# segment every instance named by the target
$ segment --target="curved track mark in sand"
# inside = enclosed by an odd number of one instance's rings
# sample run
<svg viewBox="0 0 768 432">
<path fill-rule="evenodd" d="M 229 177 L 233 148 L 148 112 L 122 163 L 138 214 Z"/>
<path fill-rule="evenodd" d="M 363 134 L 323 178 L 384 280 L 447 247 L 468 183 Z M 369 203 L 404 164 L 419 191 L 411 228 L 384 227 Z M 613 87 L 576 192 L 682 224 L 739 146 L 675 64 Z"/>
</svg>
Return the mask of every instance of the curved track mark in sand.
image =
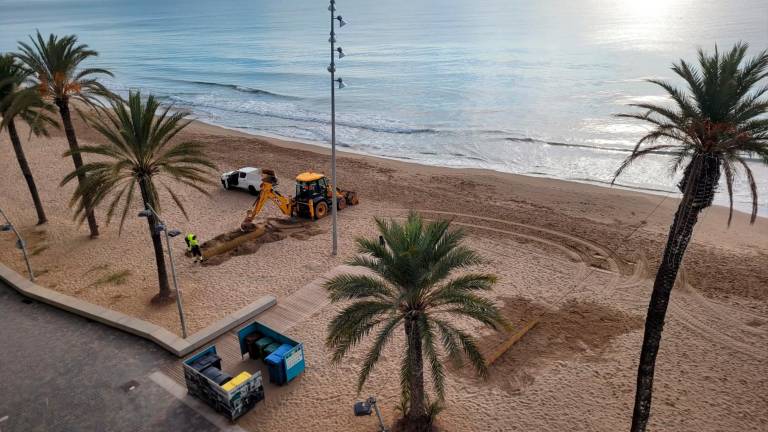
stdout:
<svg viewBox="0 0 768 432">
<path fill-rule="evenodd" d="M 624 263 L 618 255 L 608 247 L 577 236 L 550 229 L 522 223 L 518 222 L 513 222 L 500 219 L 455 212 L 451 212 L 434 210 L 417 210 L 423 214 L 428 213 L 443 215 L 479 220 L 523 228 L 531 231 L 548 234 L 562 240 L 567 240 L 580 245 L 593 253 L 589 253 L 575 248 L 569 248 L 580 255 L 582 261 L 589 263 L 593 262 L 595 258 L 600 258 L 606 261 L 611 271 L 622 272 Z M 465 222 L 461 225 L 488 230 L 495 230 L 513 235 L 524 236 L 523 234 L 512 231 L 499 230 L 487 226 L 474 223 L 467 223 Z M 544 236 L 528 235 L 527 237 L 536 241 L 540 241 L 551 244 L 552 240 L 547 240 Z M 560 243 L 558 247 L 564 247 Z M 406 211 L 408 209 L 397 209 Z M 567 244 L 568 242 L 563 241 L 562 243 Z"/>
<path fill-rule="evenodd" d="M 569 292 L 575 295 L 586 284 L 589 274 L 587 270 L 604 270 L 594 266 L 588 267 L 595 257 L 590 255 L 591 250 L 606 261 L 614 277 L 609 285 L 618 288 L 636 288 L 648 279 L 648 263 L 644 256 L 640 255 L 635 263 L 625 261 L 608 247 L 583 238 L 546 228 L 505 220 L 462 213 L 431 210 L 418 210 L 423 214 L 444 215 L 490 222 L 522 228 L 531 231 L 547 234 L 554 239 L 491 227 L 484 224 L 456 221 L 452 222 L 458 225 L 505 234 L 541 243 L 556 248 L 583 265 L 578 266 L 579 270 L 575 277 L 578 282 Z M 700 294 L 691 286 L 687 284 L 684 275 L 678 283 L 683 285 L 684 297 L 678 296 L 678 301 L 669 304 L 674 311 L 673 319 L 678 320 L 687 327 L 706 338 L 754 358 L 761 359 L 766 355 L 765 349 L 758 347 L 728 334 L 720 329 L 741 327 L 745 324 L 734 319 L 734 312 L 764 319 L 759 315 L 711 302 Z M 614 300 L 635 306 L 647 302 L 646 296 L 628 291 L 613 291 L 622 295 Z M 695 305 L 708 310 L 711 314 L 700 317 L 693 314 L 690 305 L 680 304 L 683 298 L 692 301 Z M 569 242 L 581 245 L 586 251 L 567 245 Z M 489 248 L 480 248 L 493 253 L 503 255 L 503 253 Z M 390 209 L 404 211 L 409 209 Z M 562 244 L 555 240 L 562 239 Z M 623 274 L 629 278 L 623 279 Z"/>
</svg>

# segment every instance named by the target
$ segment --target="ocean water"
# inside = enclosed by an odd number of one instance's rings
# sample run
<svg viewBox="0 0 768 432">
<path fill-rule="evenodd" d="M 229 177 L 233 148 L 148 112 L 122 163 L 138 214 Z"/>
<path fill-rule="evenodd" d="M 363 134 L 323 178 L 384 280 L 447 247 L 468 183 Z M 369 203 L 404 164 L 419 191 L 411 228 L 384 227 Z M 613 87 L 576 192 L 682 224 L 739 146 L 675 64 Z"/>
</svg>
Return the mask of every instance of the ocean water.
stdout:
<svg viewBox="0 0 768 432">
<path fill-rule="evenodd" d="M 739 39 L 751 43 L 753 53 L 768 47 L 768 0 L 388 0 L 338 0 L 337 9 L 350 24 L 339 30 L 337 39 L 347 55 L 336 66 L 348 87 L 337 93 L 337 141 L 346 150 L 448 167 L 470 167 L 604 184 L 646 129 L 640 124 L 613 115 L 633 110 L 625 105 L 635 102 L 665 102 L 662 91 L 643 80 L 652 77 L 676 81 L 668 66 L 680 58 L 695 60 L 696 48 L 728 47 Z M 202 121 L 257 134 L 277 135 L 327 145 L 330 138 L 329 51 L 329 13 L 324 0 L 219 0 L 214 2 L 197 0 L 0 0 L 0 51 L 11 51 L 33 31 L 74 34 L 101 54 L 91 65 L 108 68 L 116 74 L 107 84 L 117 92 L 138 89 L 190 110 Z M 625 187 L 664 193 L 675 190 L 667 155 L 654 155 L 633 166 L 617 183 Z M 768 213 L 768 168 L 751 162 L 760 183 L 761 214 Z M 749 196 L 742 177 L 736 186 L 736 206 L 748 210 Z M 724 193 L 717 202 L 726 203 Z"/>
</svg>

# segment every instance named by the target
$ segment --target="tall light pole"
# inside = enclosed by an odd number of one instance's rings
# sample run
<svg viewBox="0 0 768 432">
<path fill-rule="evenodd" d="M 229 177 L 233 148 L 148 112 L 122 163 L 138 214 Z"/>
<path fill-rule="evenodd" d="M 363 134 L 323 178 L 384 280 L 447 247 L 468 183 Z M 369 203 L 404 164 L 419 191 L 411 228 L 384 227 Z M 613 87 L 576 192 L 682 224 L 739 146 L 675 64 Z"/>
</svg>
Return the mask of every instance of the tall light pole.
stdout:
<svg viewBox="0 0 768 432">
<path fill-rule="evenodd" d="M 166 240 L 171 269 L 173 285 L 176 292 L 176 299 L 181 325 L 183 338 L 187 339 L 187 332 L 185 320 L 185 316 L 183 310 L 182 297 L 182 293 L 177 284 L 177 278 L 175 268 L 175 264 L 172 252 L 172 246 L 169 238 L 178 236 L 181 232 L 175 229 L 169 230 L 164 222 L 160 218 L 159 216 L 149 204 L 145 202 L 145 210 L 138 213 L 139 217 L 148 217 L 153 214 L 158 224 L 152 228 L 164 232 Z"/>
<path fill-rule="evenodd" d="M 338 53 L 339 59 L 343 58 L 345 55 L 341 47 L 336 48 L 335 27 L 337 20 L 340 28 L 348 23 L 340 15 L 336 15 L 335 0 L 331 0 L 328 9 L 330 13 L 330 34 L 329 41 L 331 49 L 330 54 L 330 63 L 328 70 L 331 75 L 331 169 L 332 191 L 332 255 L 336 257 L 338 246 L 337 219 L 337 191 L 336 168 L 336 148 L 335 125 L 335 91 L 337 82 L 340 90 L 346 86 L 341 78 L 336 79 L 335 57 Z"/>
<path fill-rule="evenodd" d="M 21 249 L 23 254 L 24 259 L 26 264 L 29 276 L 30 281 L 33 282 L 35 281 L 29 258 L 27 252 L 26 247 L 26 243 L 20 235 L 14 226 L 0 208 L 0 214 L 5 220 L 5 224 L 0 225 L 0 231 L 6 232 L 7 231 L 12 231 L 16 235 L 17 239 L 17 248 Z"/>
</svg>

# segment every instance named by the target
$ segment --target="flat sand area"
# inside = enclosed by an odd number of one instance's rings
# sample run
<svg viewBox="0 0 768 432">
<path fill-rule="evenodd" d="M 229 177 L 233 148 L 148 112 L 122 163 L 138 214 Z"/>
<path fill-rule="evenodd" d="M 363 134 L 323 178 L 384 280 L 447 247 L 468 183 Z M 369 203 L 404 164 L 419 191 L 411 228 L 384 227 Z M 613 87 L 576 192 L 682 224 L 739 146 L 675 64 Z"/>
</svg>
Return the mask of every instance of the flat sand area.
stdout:
<svg viewBox="0 0 768 432">
<path fill-rule="evenodd" d="M 358 191 L 362 204 L 339 212 L 340 256 L 330 256 L 330 218 L 319 221 L 312 235 L 284 238 L 210 265 L 193 264 L 184 254 L 184 241 L 176 237 L 173 249 L 192 333 L 268 293 L 283 299 L 353 255 L 353 238 L 375 235 L 373 216 L 403 217 L 409 209 L 421 210 L 426 218 L 450 218 L 469 233 L 468 243 L 490 260 L 484 269 L 501 277 L 493 296 L 518 328 L 535 317 L 542 322 L 493 365 L 489 382 L 480 382 L 459 367 L 448 378 L 447 407 L 439 419 L 444 430 L 533 431 L 627 431 L 643 321 L 653 277 L 678 202 L 676 198 L 569 182 L 477 170 L 439 168 L 341 152 L 338 159 L 339 187 Z M 705 212 L 686 256 L 684 270 L 672 298 L 658 363 L 651 431 L 764 431 L 768 424 L 768 220 L 762 218 L 750 227 L 747 214 L 737 213 L 727 228 L 727 209 L 715 207 Z M 0 205 L 27 238 L 40 285 L 180 331 L 175 305 L 155 306 L 148 301 L 158 291 L 154 258 L 145 221 L 135 216 L 141 205 L 136 201 L 120 236 L 117 220 L 107 227 L 103 208 L 96 211 L 103 235 L 90 241 L 86 227 L 75 224 L 68 204 L 74 184 L 60 189 L 59 182 L 72 168 L 72 160 L 60 158 L 68 145 L 60 132 L 49 139 L 34 139 L 24 146 L 50 221 L 38 228 L 31 200 L 6 134 L 0 135 Z M 257 407 L 259 430 L 287 430 L 298 425 L 308 430 L 375 430 L 373 419 L 355 419 L 351 413 L 355 376 L 366 350 L 357 348 L 343 365 L 331 365 L 323 343 L 326 325 L 338 307 L 330 305 L 293 329 L 290 335 L 305 343 L 309 368 L 302 379 Z M 331 173 L 327 149 L 194 123 L 180 137 L 204 142 L 222 172 L 247 165 L 275 169 L 280 182 L 277 189 L 292 196 L 294 174 L 307 170 Z M 194 233 L 203 241 L 237 228 L 254 198 L 245 192 L 225 191 L 214 177 L 208 197 L 180 187 L 191 219 L 186 220 L 165 195 L 162 215 L 171 227 Z M 395 417 L 401 335 L 397 335 L 363 393 L 379 396 L 387 420 Z M 1 233 L 0 260 L 22 273 L 24 266 L 11 234 Z M 504 337 L 479 328 L 477 334 L 484 349 L 492 350 Z M 82 145 L 97 142 L 98 136 L 79 122 L 75 125 Z M 258 219 L 281 216 L 270 204 Z"/>
</svg>

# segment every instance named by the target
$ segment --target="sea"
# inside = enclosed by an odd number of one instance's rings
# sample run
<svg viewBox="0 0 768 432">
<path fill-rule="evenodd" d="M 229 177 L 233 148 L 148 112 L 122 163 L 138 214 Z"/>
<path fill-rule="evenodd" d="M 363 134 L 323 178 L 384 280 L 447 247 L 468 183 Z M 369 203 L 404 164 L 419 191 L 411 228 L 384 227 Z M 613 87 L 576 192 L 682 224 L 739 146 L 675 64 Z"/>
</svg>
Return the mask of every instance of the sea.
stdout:
<svg viewBox="0 0 768 432">
<path fill-rule="evenodd" d="M 768 47 L 768 0 L 336 0 L 336 11 L 348 24 L 336 30 L 336 39 L 346 56 L 336 61 L 337 73 L 348 87 L 336 91 L 337 145 L 343 150 L 444 167 L 479 168 L 609 186 L 617 167 L 647 130 L 645 125 L 615 115 L 636 112 L 631 103 L 669 103 L 661 89 L 645 81 L 653 77 L 682 85 L 669 68 L 678 59 L 695 62 L 698 50 L 726 49 L 741 40 L 750 43 L 752 55 Z M 255 134 L 285 137 L 328 147 L 330 140 L 330 2 L 321 0 L 0 0 L 0 51 L 12 51 L 37 30 L 45 34 L 73 34 L 100 54 L 86 66 L 109 68 L 116 76 L 104 82 L 120 94 L 132 89 L 154 94 L 204 122 Z M 679 175 L 671 175 L 669 155 L 656 154 L 636 163 L 619 178 L 615 186 L 674 196 Z M 768 169 L 753 159 L 750 164 L 759 182 L 760 214 L 768 215 Z M 737 208 L 748 211 L 751 207 L 744 176 L 738 177 L 734 196 Z M 717 202 L 727 204 L 724 188 Z"/>
</svg>

